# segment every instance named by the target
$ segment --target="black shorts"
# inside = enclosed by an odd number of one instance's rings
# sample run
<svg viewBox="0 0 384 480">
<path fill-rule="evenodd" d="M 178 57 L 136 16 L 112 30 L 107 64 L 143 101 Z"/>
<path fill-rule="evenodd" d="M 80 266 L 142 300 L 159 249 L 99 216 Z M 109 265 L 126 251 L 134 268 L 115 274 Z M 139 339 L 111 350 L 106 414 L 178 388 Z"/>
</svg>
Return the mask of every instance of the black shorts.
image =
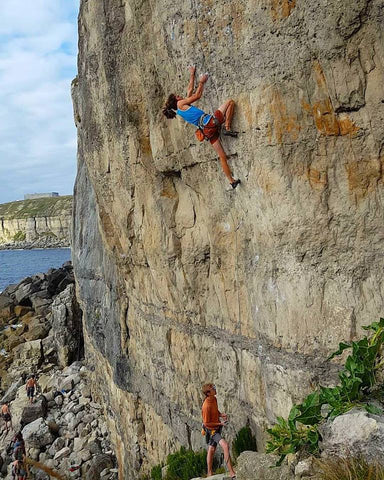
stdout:
<svg viewBox="0 0 384 480">
<path fill-rule="evenodd" d="M 209 446 L 216 447 L 222 438 L 221 434 L 222 430 L 221 426 L 215 429 L 209 429 L 205 427 L 204 427 L 206 434 L 206 442 Z"/>
<path fill-rule="evenodd" d="M 35 389 L 35 387 L 28 387 L 27 390 L 27 397 L 29 398 L 33 398 Z"/>
<path fill-rule="evenodd" d="M 8 414 L 2 414 L 2 417 L 5 422 L 11 421 L 11 417 L 10 414 L 6 413 Z"/>
</svg>

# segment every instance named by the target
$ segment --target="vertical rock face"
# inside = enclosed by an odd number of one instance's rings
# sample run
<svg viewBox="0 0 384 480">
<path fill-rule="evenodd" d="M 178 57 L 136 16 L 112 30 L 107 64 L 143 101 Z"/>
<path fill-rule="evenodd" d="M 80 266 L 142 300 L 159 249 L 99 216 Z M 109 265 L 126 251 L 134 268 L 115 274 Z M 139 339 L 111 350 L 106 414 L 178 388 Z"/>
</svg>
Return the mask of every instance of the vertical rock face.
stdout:
<svg viewBox="0 0 384 480">
<path fill-rule="evenodd" d="M 218 387 L 220 406 L 231 415 L 232 434 L 248 420 L 258 433 L 259 445 L 262 449 L 263 429 L 277 414 L 283 414 L 330 370 L 322 362 L 341 338 L 352 338 L 359 328 L 381 314 L 383 293 L 383 192 L 384 48 L 381 28 L 384 12 L 382 0 L 320 0 L 315 4 L 307 0 L 219 1 L 204 0 L 143 2 L 136 0 L 82 1 L 80 9 L 79 75 L 73 86 L 75 117 L 79 135 L 79 167 L 74 202 L 73 259 L 84 317 L 87 356 L 93 364 L 100 397 L 106 404 L 119 458 L 121 479 L 137 475 L 181 444 L 200 448 L 200 384 L 213 380 Z M 212 147 L 195 142 L 193 127 L 161 116 L 161 107 L 169 92 L 184 94 L 188 78 L 187 65 L 193 63 L 211 75 L 199 106 L 210 112 L 230 97 L 237 102 L 234 128 L 241 132 L 238 139 L 222 140 L 235 174 L 243 183 L 231 193 Z"/>
</svg>

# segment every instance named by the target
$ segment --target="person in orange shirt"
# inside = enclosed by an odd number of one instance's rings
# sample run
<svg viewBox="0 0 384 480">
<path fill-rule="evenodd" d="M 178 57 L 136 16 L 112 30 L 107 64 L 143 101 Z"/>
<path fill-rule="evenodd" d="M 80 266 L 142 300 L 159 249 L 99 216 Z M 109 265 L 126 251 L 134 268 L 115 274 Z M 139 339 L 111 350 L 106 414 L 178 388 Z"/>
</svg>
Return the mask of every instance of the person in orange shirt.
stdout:
<svg viewBox="0 0 384 480">
<path fill-rule="evenodd" d="M 205 399 L 202 408 L 203 428 L 205 433 L 208 446 L 207 463 L 208 477 L 213 474 L 212 469 L 214 454 L 218 443 L 222 447 L 224 454 L 224 460 L 228 467 L 229 472 L 232 479 L 237 479 L 231 461 L 229 451 L 229 446 L 226 440 L 223 439 L 221 435 L 222 427 L 226 425 L 227 421 L 227 415 L 219 412 L 216 396 L 216 386 L 212 383 L 203 385 L 202 389 Z"/>
<path fill-rule="evenodd" d="M 31 375 L 29 379 L 27 380 L 26 385 L 27 396 L 29 399 L 31 404 L 34 400 L 35 389 L 37 384 L 36 382 L 35 375 Z"/>
<path fill-rule="evenodd" d="M 9 408 L 7 403 L 3 403 L 1 407 L 1 415 L 5 423 L 7 434 L 10 428 L 12 429 L 12 420 Z"/>
</svg>

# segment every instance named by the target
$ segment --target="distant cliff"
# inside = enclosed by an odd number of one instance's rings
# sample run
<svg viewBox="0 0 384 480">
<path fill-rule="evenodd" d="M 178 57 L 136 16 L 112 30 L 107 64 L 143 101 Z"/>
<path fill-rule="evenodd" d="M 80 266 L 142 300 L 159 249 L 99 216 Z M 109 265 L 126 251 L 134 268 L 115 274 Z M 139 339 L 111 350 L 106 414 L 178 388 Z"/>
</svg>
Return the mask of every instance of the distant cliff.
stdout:
<svg viewBox="0 0 384 480">
<path fill-rule="evenodd" d="M 70 242 L 70 231 L 72 208 L 72 196 L 63 196 L 65 197 L 34 199 L 12 202 L 0 205 L 0 249 L 11 248 L 47 248 L 54 247 L 69 246 Z"/>
</svg>

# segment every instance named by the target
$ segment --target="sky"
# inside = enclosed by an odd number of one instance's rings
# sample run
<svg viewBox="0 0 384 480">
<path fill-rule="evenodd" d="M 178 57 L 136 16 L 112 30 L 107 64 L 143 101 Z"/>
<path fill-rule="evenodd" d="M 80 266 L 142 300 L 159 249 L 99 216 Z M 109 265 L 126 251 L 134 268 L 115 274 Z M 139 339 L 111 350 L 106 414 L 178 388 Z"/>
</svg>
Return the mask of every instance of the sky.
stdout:
<svg viewBox="0 0 384 480">
<path fill-rule="evenodd" d="M 76 75 L 77 37 L 77 17 L 80 0 L 0 0 L 0 203 L 23 199 L 25 193 L 57 192 L 61 195 L 72 194 L 76 170 L 76 130 L 74 125 L 70 89 L 71 81 Z"/>
</svg>

